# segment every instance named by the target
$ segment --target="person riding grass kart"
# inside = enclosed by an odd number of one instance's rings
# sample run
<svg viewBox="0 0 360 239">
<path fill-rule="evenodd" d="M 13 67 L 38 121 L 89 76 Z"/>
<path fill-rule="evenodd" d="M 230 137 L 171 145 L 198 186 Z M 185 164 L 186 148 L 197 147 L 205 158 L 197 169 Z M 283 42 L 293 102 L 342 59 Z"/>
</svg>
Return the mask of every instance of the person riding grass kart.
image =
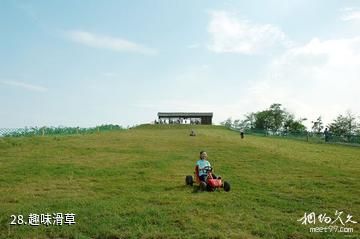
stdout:
<svg viewBox="0 0 360 239">
<path fill-rule="evenodd" d="M 197 162 L 196 164 L 200 181 L 205 182 L 206 182 L 206 178 L 208 174 L 208 169 L 211 168 L 211 164 L 210 163 L 207 159 L 207 154 L 205 151 L 201 151 L 200 154 L 200 158 Z M 216 175 L 212 172 L 211 172 L 213 179 L 222 178 L 220 177 L 216 177 Z"/>
<path fill-rule="evenodd" d="M 222 190 L 222 189 L 226 192 L 230 192 L 230 183 L 227 181 L 223 181 L 220 176 L 216 176 L 213 172 L 213 168 L 212 168 L 210 163 L 207 159 L 207 154 L 205 151 L 201 151 L 200 154 L 200 158 L 196 163 L 195 169 L 194 176 L 188 175 L 185 177 L 185 181 L 186 185 L 188 185 L 193 186 L 194 180 L 199 186 L 200 191 L 207 191 L 212 192 L 216 190 Z"/>
</svg>

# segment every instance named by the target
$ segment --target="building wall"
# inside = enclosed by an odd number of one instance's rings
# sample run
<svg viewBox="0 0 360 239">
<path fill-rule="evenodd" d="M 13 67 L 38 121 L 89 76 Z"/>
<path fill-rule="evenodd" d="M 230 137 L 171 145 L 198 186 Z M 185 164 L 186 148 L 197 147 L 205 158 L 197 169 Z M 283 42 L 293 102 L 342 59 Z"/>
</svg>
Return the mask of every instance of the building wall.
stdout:
<svg viewBox="0 0 360 239">
<path fill-rule="evenodd" d="M 183 118 L 181 119 L 186 119 L 190 120 L 192 118 L 197 118 L 201 119 L 201 124 L 204 125 L 211 125 L 212 123 L 212 117 L 210 116 L 194 117 L 196 116 L 192 117 L 180 117 L 172 116 L 171 118 L 167 117 L 158 117 L 159 122 L 161 119 L 162 121 L 166 120 L 168 124 L 169 123 L 169 119 L 171 120 L 175 120 L 176 118 L 180 119 Z"/>
</svg>

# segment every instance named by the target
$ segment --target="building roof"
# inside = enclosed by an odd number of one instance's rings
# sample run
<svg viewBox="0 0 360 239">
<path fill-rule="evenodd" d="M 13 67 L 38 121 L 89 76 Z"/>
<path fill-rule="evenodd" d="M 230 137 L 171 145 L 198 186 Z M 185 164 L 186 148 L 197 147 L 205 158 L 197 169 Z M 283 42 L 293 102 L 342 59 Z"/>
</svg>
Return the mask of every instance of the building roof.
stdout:
<svg viewBox="0 0 360 239">
<path fill-rule="evenodd" d="M 213 115 L 213 113 L 211 112 L 158 112 L 158 117 L 212 117 Z"/>
</svg>

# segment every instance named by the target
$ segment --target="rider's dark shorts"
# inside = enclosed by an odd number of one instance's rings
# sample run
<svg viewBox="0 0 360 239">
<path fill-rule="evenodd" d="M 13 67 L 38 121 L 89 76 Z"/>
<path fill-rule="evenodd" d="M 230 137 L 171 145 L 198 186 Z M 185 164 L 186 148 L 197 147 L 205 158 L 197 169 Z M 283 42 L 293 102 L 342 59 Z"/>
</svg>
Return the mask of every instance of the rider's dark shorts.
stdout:
<svg viewBox="0 0 360 239">
<path fill-rule="evenodd" d="M 200 181 L 206 182 L 205 181 L 205 180 L 207 176 L 208 175 L 203 175 L 199 176 Z"/>
</svg>

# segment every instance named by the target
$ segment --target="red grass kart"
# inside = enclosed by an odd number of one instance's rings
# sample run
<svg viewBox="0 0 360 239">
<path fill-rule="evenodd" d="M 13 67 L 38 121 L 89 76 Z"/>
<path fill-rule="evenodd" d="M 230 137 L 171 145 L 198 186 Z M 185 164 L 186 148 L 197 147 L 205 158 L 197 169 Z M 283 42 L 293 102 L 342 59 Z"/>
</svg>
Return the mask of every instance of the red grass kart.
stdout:
<svg viewBox="0 0 360 239">
<path fill-rule="evenodd" d="M 230 184 L 226 181 L 223 182 L 221 178 L 220 177 L 216 178 L 213 178 L 212 169 L 213 168 L 208 166 L 202 169 L 204 171 L 207 173 L 207 177 L 205 179 L 205 183 L 204 181 L 200 181 L 199 174 L 199 169 L 197 165 L 195 168 L 194 176 L 196 183 L 200 185 L 199 186 L 201 191 L 213 191 L 217 189 L 223 188 L 226 192 L 230 191 Z M 194 186 L 193 185 L 194 181 L 192 176 L 188 175 L 185 179 L 186 185 Z"/>
</svg>

